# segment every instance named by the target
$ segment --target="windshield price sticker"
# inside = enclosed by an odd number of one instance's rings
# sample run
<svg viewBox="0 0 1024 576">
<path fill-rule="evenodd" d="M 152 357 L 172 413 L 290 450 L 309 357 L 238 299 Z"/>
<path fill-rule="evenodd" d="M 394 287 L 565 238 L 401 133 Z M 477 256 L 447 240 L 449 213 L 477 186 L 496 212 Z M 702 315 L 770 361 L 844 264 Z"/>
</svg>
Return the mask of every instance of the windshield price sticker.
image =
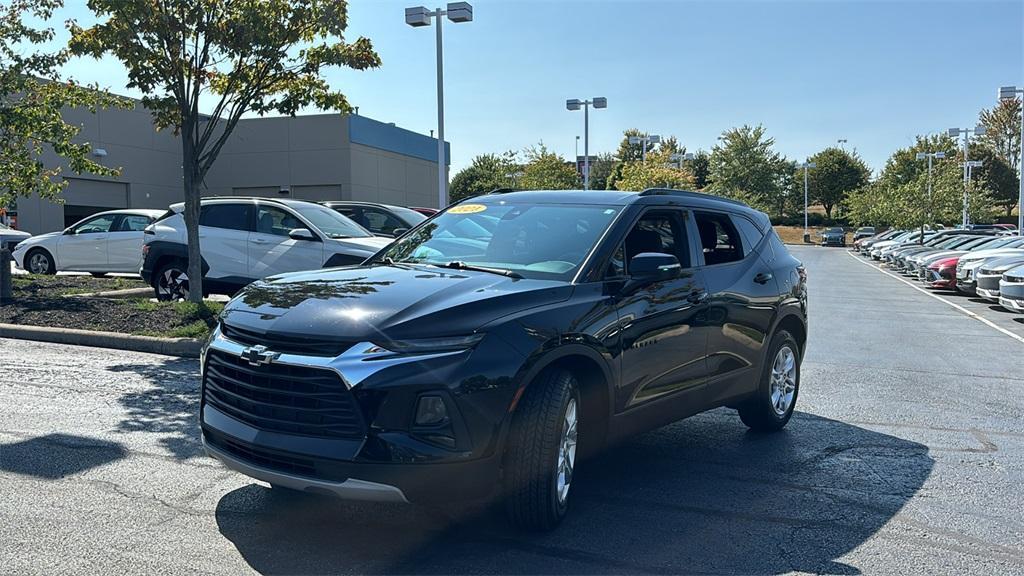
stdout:
<svg viewBox="0 0 1024 576">
<path fill-rule="evenodd" d="M 482 212 L 486 210 L 486 206 L 482 204 L 462 204 L 449 209 L 448 212 L 454 214 L 470 214 Z"/>
</svg>

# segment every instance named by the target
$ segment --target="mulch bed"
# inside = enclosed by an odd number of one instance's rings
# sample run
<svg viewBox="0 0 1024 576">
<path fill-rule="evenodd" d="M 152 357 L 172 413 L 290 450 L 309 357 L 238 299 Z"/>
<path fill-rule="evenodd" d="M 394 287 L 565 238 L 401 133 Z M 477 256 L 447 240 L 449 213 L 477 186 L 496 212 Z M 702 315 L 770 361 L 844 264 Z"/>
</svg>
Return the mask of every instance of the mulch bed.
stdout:
<svg viewBox="0 0 1024 576">
<path fill-rule="evenodd" d="M 203 337 L 202 333 L 214 324 L 212 313 L 206 309 L 200 310 L 186 303 L 157 303 L 143 298 L 119 299 L 84 297 L 70 297 L 66 295 L 144 287 L 141 280 L 126 278 L 96 278 L 81 276 L 50 276 L 15 279 L 13 301 L 0 306 L 0 323 L 164 336 Z"/>
</svg>

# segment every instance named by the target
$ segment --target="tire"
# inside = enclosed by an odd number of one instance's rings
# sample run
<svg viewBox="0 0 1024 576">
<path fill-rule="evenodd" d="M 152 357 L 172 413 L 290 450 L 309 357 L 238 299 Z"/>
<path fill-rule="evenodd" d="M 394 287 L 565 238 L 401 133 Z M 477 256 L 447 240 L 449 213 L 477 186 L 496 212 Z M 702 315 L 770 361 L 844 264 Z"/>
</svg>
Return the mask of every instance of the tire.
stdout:
<svg viewBox="0 0 1024 576">
<path fill-rule="evenodd" d="M 754 396 L 739 406 L 738 411 L 741 419 L 750 429 L 760 432 L 771 432 L 781 430 L 791 418 L 798 397 L 800 380 L 800 349 L 792 335 L 784 330 L 779 330 L 772 338 L 757 390 Z"/>
<path fill-rule="evenodd" d="M 95 278 L 103 278 L 107 276 L 107 274 L 102 272 L 90 272 L 91 276 Z"/>
<path fill-rule="evenodd" d="M 158 301 L 188 300 L 188 287 L 187 266 L 184 261 L 174 260 L 160 266 L 153 278 L 153 285 L 155 296 Z"/>
<path fill-rule="evenodd" d="M 25 265 L 25 269 L 34 274 L 39 274 L 52 275 L 56 274 L 56 269 L 53 257 L 46 249 L 40 248 L 34 248 L 27 253 L 24 261 Z"/>
<path fill-rule="evenodd" d="M 505 478 L 506 512 L 511 523 L 523 530 L 544 531 L 554 529 L 568 513 L 571 494 L 570 490 L 576 459 L 580 409 L 578 383 L 572 373 L 564 370 L 549 370 L 527 388 L 520 401 L 512 423 L 505 459 Z"/>
</svg>

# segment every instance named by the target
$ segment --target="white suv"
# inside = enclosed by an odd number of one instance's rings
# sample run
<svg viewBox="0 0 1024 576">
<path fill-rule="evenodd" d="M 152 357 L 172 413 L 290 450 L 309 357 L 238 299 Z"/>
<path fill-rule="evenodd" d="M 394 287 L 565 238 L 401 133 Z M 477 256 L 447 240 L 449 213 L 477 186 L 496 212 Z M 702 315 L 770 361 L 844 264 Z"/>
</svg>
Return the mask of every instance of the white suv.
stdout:
<svg viewBox="0 0 1024 576">
<path fill-rule="evenodd" d="M 281 273 L 358 264 L 390 243 L 393 239 L 376 237 L 353 221 L 324 206 L 304 201 L 230 197 L 205 199 L 201 201 L 199 234 L 201 243 L 204 292 L 231 295 L 254 280 Z M 184 203 L 171 205 L 169 211 L 146 229 L 141 275 L 154 289 L 159 300 L 188 298 L 186 230 L 183 215 Z"/>
</svg>

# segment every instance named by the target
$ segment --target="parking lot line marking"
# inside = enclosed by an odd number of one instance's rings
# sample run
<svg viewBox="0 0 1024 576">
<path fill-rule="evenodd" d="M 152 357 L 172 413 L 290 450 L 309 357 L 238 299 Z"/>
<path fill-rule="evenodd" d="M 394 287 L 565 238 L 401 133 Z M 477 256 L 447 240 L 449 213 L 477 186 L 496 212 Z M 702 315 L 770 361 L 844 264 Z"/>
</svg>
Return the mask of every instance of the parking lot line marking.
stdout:
<svg viewBox="0 0 1024 576">
<path fill-rule="evenodd" d="M 1008 336 L 1024 344 L 1024 336 L 1019 335 L 999 326 L 987 319 L 959 305 L 936 294 L 928 291 L 894 274 L 863 260 L 852 252 L 845 252 L 855 260 L 871 268 L 889 276 L 927 295 L 947 304 L 971 318 L 975 319 Z"/>
</svg>

